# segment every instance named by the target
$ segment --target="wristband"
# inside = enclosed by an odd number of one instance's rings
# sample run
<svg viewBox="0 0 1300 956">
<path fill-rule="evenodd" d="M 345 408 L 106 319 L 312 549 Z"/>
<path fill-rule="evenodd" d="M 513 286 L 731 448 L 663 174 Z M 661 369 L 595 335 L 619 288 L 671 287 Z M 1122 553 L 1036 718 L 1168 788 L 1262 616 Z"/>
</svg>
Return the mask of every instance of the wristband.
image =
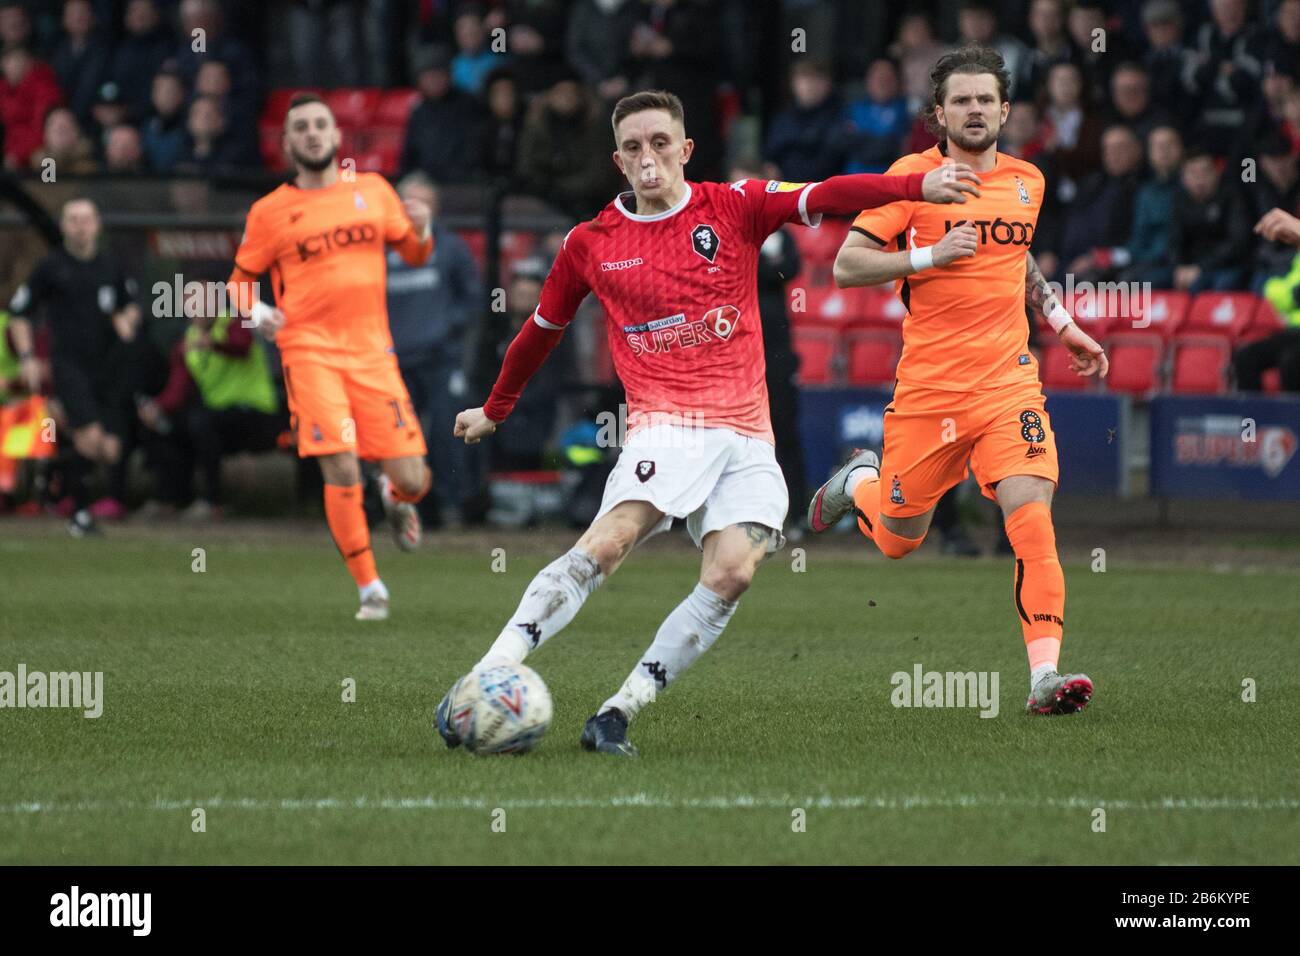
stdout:
<svg viewBox="0 0 1300 956">
<path fill-rule="evenodd" d="M 16 357 L 17 357 L 19 361 L 25 361 L 34 357 L 34 353 L 32 350 L 28 350 L 18 353 Z"/>
<path fill-rule="evenodd" d="M 1072 323 L 1073 319 L 1060 303 L 1053 300 L 1052 304 L 1045 316 L 1048 323 L 1058 335 L 1063 331 L 1065 327 Z"/>
<path fill-rule="evenodd" d="M 273 308 L 264 302 L 260 300 L 253 304 L 249 313 L 249 319 L 250 327 L 255 329 L 260 327 L 263 322 L 272 314 Z"/>
<path fill-rule="evenodd" d="M 911 265 L 914 271 L 918 272 L 933 266 L 933 246 L 914 248 L 910 250 L 909 257 Z"/>
</svg>

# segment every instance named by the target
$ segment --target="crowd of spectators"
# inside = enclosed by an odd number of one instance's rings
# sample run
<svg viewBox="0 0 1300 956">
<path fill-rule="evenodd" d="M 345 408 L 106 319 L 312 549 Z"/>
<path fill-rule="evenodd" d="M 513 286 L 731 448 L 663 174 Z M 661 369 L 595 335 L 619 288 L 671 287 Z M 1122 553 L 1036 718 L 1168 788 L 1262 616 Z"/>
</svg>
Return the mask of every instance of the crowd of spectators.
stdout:
<svg viewBox="0 0 1300 956">
<path fill-rule="evenodd" d="M 0 0 L 0 141 L 5 169 L 15 174 L 199 176 L 266 171 L 258 133 L 270 90 L 294 87 L 413 87 L 418 93 L 393 171 L 406 188 L 427 191 L 491 179 L 543 197 L 574 219 L 593 215 L 620 187 L 610 155 L 609 111 L 615 99 L 637 88 L 663 87 L 681 96 L 695 144 L 690 177 L 716 181 L 735 169 L 793 181 L 815 181 L 843 172 L 884 172 L 900 156 L 935 144 L 920 114 L 931 100 L 930 69 L 944 52 L 969 42 L 998 48 L 1009 71 L 1011 108 L 998 148 L 1040 166 L 1049 184 L 1032 249 L 1048 279 L 1139 281 L 1189 291 L 1269 288 L 1289 324 L 1300 326 L 1300 269 L 1294 245 L 1256 236 L 1252 227 L 1269 209 L 1300 210 L 1300 0 L 942 0 L 912 5 L 796 0 L 267 0 L 65 0 L 61 4 Z M 428 393 L 427 407 L 443 417 L 462 391 L 460 342 L 481 291 L 470 253 L 446 230 L 438 276 L 394 268 L 395 336 L 404 344 L 404 371 Z M 189 415 L 210 385 L 184 358 L 207 348 L 234 362 L 256 362 L 260 353 L 208 316 L 200 316 L 172 358 L 168 384 L 132 414 L 155 436 L 180 423 L 197 437 L 171 479 L 166 455 L 157 477 L 177 506 L 195 498 L 189 483 L 197 457 L 210 507 L 220 505 L 215 466 L 231 411 L 218 418 Z M 459 297 L 441 327 L 402 326 L 402 298 L 429 285 Z M 546 272 L 519 263 L 508 277 L 510 319 L 522 322 Z M 518 468 L 538 461 L 537 443 L 514 449 L 503 442 L 496 453 Z M 468 494 L 439 476 L 440 498 L 454 503 Z M 267 418 L 259 442 L 272 445 L 279 419 Z M 532 391 L 543 400 L 551 383 L 543 376 Z M 548 434 L 546 420 L 516 435 Z M 553 414 L 553 402 L 538 401 L 536 415 Z"/>
</svg>

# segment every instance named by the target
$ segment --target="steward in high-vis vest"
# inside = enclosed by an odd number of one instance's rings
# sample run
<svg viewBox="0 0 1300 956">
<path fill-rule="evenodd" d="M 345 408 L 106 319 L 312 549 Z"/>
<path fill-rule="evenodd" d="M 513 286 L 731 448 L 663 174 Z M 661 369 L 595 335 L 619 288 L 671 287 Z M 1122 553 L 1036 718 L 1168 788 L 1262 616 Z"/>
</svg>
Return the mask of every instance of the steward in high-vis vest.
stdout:
<svg viewBox="0 0 1300 956">
<path fill-rule="evenodd" d="M 173 349 L 168 380 L 159 396 L 138 401 L 139 418 L 155 435 L 153 461 L 158 499 L 164 504 L 181 507 L 192 501 L 188 517 L 207 518 L 221 505 L 221 458 L 239 452 L 262 452 L 276 449 L 289 423 L 273 378 L 265 346 L 241 323 L 222 313 L 215 318 L 197 316 Z M 196 497 L 192 480 L 195 463 L 204 475 L 203 489 Z"/>
<path fill-rule="evenodd" d="M 1257 341 L 1249 343 L 1239 348 L 1233 356 L 1233 364 L 1238 388 L 1242 391 L 1263 391 L 1262 379 L 1264 372 L 1275 367 L 1278 371 L 1281 390 L 1291 392 L 1300 392 L 1300 254 L 1296 254 L 1289 273 L 1268 279 L 1263 286 L 1263 297 L 1274 307 L 1284 323 L 1284 329 Z"/>
</svg>

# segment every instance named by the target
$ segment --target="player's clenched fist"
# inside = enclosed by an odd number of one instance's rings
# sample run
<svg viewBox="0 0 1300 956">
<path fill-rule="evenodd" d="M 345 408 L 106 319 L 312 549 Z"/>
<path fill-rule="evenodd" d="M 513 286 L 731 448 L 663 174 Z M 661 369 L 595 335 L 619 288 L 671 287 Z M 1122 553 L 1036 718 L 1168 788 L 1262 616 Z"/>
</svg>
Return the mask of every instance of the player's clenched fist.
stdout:
<svg viewBox="0 0 1300 956">
<path fill-rule="evenodd" d="M 971 223 L 961 223 L 951 230 L 933 246 L 933 264 L 938 267 L 944 267 L 959 259 L 974 256 L 977 250 L 978 236 L 976 228 Z"/>
<path fill-rule="evenodd" d="M 981 196 L 978 187 L 980 179 L 968 164 L 958 163 L 945 163 L 926 174 L 923 180 L 922 190 L 925 200 L 932 203 L 965 203 L 968 195 Z"/>
<path fill-rule="evenodd" d="M 488 418 L 485 414 L 482 407 L 464 410 L 457 415 L 454 428 L 454 437 L 463 438 L 466 444 L 474 444 L 479 442 L 482 438 L 495 432 L 498 423 Z"/>
</svg>

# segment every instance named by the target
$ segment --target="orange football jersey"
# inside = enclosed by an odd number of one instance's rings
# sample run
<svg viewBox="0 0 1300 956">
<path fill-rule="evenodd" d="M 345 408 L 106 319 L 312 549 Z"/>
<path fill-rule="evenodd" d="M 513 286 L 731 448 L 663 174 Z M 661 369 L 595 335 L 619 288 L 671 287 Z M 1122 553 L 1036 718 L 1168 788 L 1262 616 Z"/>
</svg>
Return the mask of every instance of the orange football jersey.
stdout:
<svg viewBox="0 0 1300 956">
<path fill-rule="evenodd" d="M 341 179 L 322 189 L 303 189 L 287 182 L 251 205 L 231 280 L 231 294 L 238 307 L 251 306 L 251 279 L 269 272 L 277 305 L 287 318 L 275 340 L 286 361 L 306 358 L 327 364 L 354 367 L 384 362 L 393 349 L 386 308 L 386 245 L 392 245 L 412 266 L 424 262 L 432 249 L 432 239 L 421 241 L 392 186 L 378 173 L 359 173 L 351 183 Z"/>
<path fill-rule="evenodd" d="M 1026 259 L 1044 194 L 1044 177 L 1034 165 L 998 152 L 994 170 L 979 173 L 981 196 L 960 204 L 934 204 L 904 200 L 862 212 L 854 222 L 853 229 L 882 244 L 887 252 L 935 245 L 951 228 L 968 221 L 978 230 L 976 254 L 943 268 L 931 267 L 898 280 L 895 287 L 907 311 L 903 327 L 904 348 L 897 369 L 898 384 L 951 391 L 968 391 L 1037 379 L 1037 364 L 1028 351 L 1028 324 L 1025 308 Z M 928 172 L 945 159 L 937 146 L 922 153 L 903 156 L 890 167 L 888 174 Z"/>
</svg>

